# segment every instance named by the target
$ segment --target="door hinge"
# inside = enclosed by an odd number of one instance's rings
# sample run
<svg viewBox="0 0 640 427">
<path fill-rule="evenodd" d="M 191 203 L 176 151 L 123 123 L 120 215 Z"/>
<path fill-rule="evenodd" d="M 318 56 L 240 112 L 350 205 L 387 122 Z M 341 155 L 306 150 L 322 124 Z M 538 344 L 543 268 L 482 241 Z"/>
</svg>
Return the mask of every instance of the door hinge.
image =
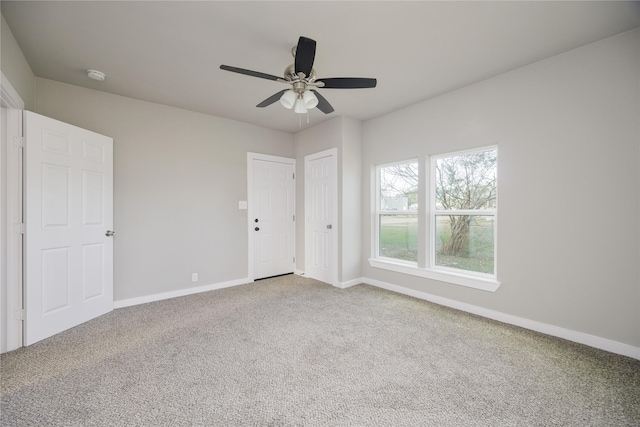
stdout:
<svg viewBox="0 0 640 427">
<path fill-rule="evenodd" d="M 23 321 L 24 319 L 24 310 L 22 309 L 18 309 L 14 310 L 13 320 L 16 321 Z"/>
<path fill-rule="evenodd" d="M 19 148 L 23 148 L 24 146 L 24 138 L 20 136 L 13 136 L 12 140 L 13 144 L 14 147 Z"/>
<path fill-rule="evenodd" d="M 24 234 L 25 230 L 25 224 L 23 223 L 15 223 L 13 227 L 14 229 L 14 233 L 19 234 Z"/>
<path fill-rule="evenodd" d="M 293 179 L 295 180 L 295 173 L 291 174 L 293 175 Z"/>
<path fill-rule="evenodd" d="M 293 220 L 295 223 L 295 215 L 293 215 Z"/>
<path fill-rule="evenodd" d="M 293 257 L 293 263 L 295 263 L 295 257 Z"/>
</svg>

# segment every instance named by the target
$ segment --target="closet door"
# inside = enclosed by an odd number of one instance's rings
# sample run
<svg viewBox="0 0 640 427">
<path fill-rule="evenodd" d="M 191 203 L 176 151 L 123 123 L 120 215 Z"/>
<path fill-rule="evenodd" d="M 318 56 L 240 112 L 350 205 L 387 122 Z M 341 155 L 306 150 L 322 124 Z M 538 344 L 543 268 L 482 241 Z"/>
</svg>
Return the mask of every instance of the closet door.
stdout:
<svg viewBox="0 0 640 427">
<path fill-rule="evenodd" d="M 113 139 L 31 112 L 24 112 L 25 153 L 25 345 L 29 345 L 111 311 L 113 306 Z"/>
</svg>

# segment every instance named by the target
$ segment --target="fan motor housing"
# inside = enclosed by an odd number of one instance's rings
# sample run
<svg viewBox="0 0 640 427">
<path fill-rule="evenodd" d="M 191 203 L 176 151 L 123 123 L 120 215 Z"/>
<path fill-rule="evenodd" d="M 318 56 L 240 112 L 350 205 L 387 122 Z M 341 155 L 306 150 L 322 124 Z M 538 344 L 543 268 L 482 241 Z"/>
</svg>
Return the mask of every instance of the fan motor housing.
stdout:
<svg viewBox="0 0 640 427">
<path fill-rule="evenodd" d="M 295 72 L 295 64 L 291 64 L 285 69 L 284 74 L 284 78 L 289 81 L 294 81 L 299 79 L 298 75 Z M 317 76 L 316 73 L 315 69 L 312 69 L 310 75 L 305 78 L 306 82 L 311 82 L 315 80 Z"/>
</svg>

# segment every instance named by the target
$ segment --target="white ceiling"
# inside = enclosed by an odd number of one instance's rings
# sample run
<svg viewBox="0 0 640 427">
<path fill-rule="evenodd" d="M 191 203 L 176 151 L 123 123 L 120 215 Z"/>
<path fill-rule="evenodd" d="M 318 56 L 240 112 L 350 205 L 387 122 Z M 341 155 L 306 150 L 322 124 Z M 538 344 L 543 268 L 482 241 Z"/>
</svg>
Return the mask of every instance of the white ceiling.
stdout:
<svg viewBox="0 0 640 427">
<path fill-rule="evenodd" d="M 312 126 L 337 115 L 345 115 L 366 120 L 612 35 L 640 27 L 640 2 L 592 1 L 554 2 L 434 2 L 355 1 L 311 2 L 130 1 L 18 2 L 2 0 L 2 13 L 36 76 L 139 99 L 247 122 L 269 128 L 292 132 L 300 131 L 299 116 L 276 103 L 260 110 L 255 105 L 287 86 L 280 83 L 219 70 L 221 63 L 280 76 L 292 60 L 290 51 L 301 35 L 317 40 L 315 68 L 319 77 L 374 77 L 378 79 L 378 88 L 350 90 L 325 89 L 320 91 L 336 109 L 334 113 L 325 115 L 316 109 L 310 112 L 308 125 L 303 115 L 302 128 Z M 101 83 L 88 79 L 85 71 L 91 68 L 106 72 L 107 80 Z"/>
</svg>

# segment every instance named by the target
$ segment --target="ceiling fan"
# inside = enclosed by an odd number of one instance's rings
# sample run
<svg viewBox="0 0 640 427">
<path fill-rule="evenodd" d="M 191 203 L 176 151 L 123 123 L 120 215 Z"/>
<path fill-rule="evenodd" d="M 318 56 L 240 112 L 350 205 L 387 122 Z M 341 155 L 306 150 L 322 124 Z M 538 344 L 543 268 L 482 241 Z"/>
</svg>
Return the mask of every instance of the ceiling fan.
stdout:
<svg viewBox="0 0 640 427">
<path fill-rule="evenodd" d="M 327 115 L 335 110 L 331 105 L 316 89 L 324 88 L 329 89 L 345 89 L 372 88 L 376 87 L 377 82 L 375 78 L 358 78 L 354 77 L 332 78 L 318 78 L 313 67 L 316 49 L 316 41 L 306 37 L 300 36 L 297 46 L 292 47 L 292 54 L 294 58 L 294 64 L 289 65 L 284 72 L 284 78 L 250 70 L 224 65 L 219 66 L 223 70 L 284 83 L 291 85 L 291 88 L 282 90 L 261 102 L 256 106 L 262 108 L 270 105 L 279 100 L 284 107 L 289 109 L 293 108 L 294 112 L 302 114 L 315 107 Z"/>
</svg>

